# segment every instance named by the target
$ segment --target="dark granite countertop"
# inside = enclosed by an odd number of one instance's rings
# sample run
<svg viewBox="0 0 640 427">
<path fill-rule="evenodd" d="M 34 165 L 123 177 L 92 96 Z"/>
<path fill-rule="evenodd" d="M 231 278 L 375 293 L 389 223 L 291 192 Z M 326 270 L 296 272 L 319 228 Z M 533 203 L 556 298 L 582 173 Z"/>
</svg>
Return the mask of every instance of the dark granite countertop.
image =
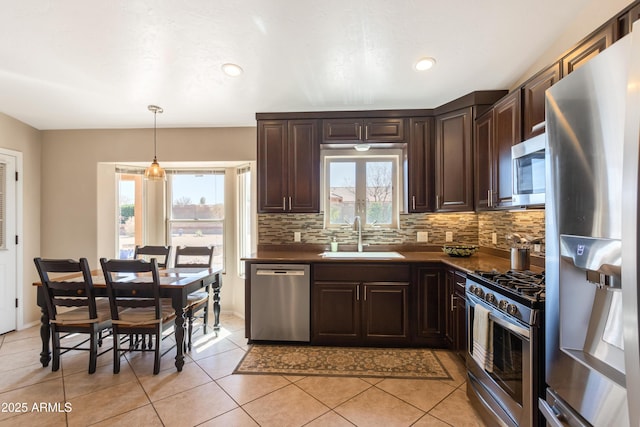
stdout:
<svg viewBox="0 0 640 427">
<path fill-rule="evenodd" d="M 431 262 L 444 264 L 466 272 L 472 272 L 476 270 L 490 271 L 494 269 L 503 272 L 510 269 L 510 259 L 505 256 L 480 251 L 467 258 L 449 256 L 440 251 L 432 250 L 421 251 L 417 250 L 390 249 L 384 248 L 379 249 L 367 248 L 366 251 L 393 250 L 402 254 L 405 258 L 336 258 L 324 257 L 320 254 L 325 251 L 321 248 L 315 248 L 311 250 L 303 248 L 288 247 L 275 249 L 259 249 L 257 253 L 242 259 L 251 262 L 288 263 L 389 263 L 427 263 Z M 531 270 L 540 271 L 545 268 L 537 266 L 532 261 Z"/>
</svg>

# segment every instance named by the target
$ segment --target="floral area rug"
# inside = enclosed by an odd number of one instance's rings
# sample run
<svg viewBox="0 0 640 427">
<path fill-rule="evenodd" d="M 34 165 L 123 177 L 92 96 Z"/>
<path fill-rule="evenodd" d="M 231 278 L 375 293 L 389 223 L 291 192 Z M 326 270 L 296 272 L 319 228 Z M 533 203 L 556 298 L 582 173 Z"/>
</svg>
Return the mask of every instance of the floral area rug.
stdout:
<svg viewBox="0 0 640 427">
<path fill-rule="evenodd" d="M 254 344 L 235 369 L 234 374 L 262 374 L 344 376 L 390 378 L 427 379 L 442 380 L 452 378 L 432 349 L 396 348 L 365 348 L 281 345 L 261 345 Z"/>
</svg>

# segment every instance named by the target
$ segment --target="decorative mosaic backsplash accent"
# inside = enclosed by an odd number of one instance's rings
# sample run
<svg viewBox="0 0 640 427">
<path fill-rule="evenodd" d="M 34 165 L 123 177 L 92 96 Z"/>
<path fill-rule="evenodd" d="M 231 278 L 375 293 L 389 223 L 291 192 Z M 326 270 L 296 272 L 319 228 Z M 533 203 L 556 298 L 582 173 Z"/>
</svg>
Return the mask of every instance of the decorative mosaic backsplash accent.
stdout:
<svg viewBox="0 0 640 427">
<path fill-rule="evenodd" d="M 537 210 L 513 211 L 500 211 L 482 212 L 477 214 L 479 231 L 478 242 L 480 246 L 504 250 L 509 250 L 510 246 L 507 241 L 506 236 L 511 233 L 517 233 L 523 237 L 530 236 L 533 238 L 545 238 L 545 211 L 541 209 Z M 540 251 L 535 251 L 531 247 L 531 254 L 539 256 L 544 256 L 545 250 L 544 242 L 540 247 Z M 492 233 L 497 232 L 497 244 L 492 244 Z"/>
<path fill-rule="evenodd" d="M 373 245 L 390 245 L 417 244 L 417 231 L 428 231 L 428 241 L 425 245 L 445 245 L 445 233 L 449 231 L 453 233 L 453 244 L 477 244 L 481 246 L 503 250 L 510 250 L 505 237 L 509 233 L 516 233 L 538 237 L 544 237 L 544 210 L 518 212 L 508 212 L 504 211 L 479 213 L 404 214 L 400 216 L 400 229 L 364 229 L 362 233 L 363 242 Z M 356 245 L 357 235 L 350 225 L 339 229 L 323 229 L 323 213 L 318 214 L 258 214 L 258 245 L 291 245 L 294 240 L 294 232 L 301 232 L 301 243 L 327 245 L 334 236 L 340 244 Z M 498 245 L 491 244 L 492 231 L 498 234 Z M 544 244 L 541 252 L 536 255 L 544 255 Z"/>
</svg>

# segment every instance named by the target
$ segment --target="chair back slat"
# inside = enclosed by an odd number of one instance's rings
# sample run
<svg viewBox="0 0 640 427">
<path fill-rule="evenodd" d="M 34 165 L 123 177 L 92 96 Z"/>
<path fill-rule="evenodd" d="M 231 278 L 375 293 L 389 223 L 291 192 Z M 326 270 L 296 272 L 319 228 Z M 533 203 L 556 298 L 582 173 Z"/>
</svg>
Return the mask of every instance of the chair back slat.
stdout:
<svg viewBox="0 0 640 427">
<path fill-rule="evenodd" d="M 134 259 L 140 259 L 149 260 L 152 258 L 156 258 L 159 267 L 165 268 L 169 259 L 170 252 L 171 250 L 171 246 L 154 246 L 150 245 L 142 246 L 136 245 L 134 251 Z"/>
<path fill-rule="evenodd" d="M 100 261 L 105 278 L 112 316 L 112 320 L 120 320 L 119 314 L 123 309 L 130 308 L 155 307 L 155 319 L 161 319 L 161 306 L 159 289 L 160 283 L 157 260 L 153 257 L 150 262 L 143 260 L 120 260 L 114 259 L 108 260 L 103 257 Z"/>
<path fill-rule="evenodd" d="M 175 256 L 174 267 L 178 268 L 181 267 L 197 267 L 210 268 L 212 264 L 215 246 L 183 246 L 181 247 L 177 247 L 175 251 Z"/>
<path fill-rule="evenodd" d="M 97 319 L 97 313 L 94 290 L 89 265 L 86 258 L 80 258 L 78 262 L 70 259 L 43 259 L 37 256 L 34 260 L 44 291 L 45 301 L 50 319 L 55 322 L 58 312 L 57 307 L 86 307 L 89 313 L 89 319 Z M 82 276 L 70 280 L 68 276 L 82 272 Z"/>
</svg>

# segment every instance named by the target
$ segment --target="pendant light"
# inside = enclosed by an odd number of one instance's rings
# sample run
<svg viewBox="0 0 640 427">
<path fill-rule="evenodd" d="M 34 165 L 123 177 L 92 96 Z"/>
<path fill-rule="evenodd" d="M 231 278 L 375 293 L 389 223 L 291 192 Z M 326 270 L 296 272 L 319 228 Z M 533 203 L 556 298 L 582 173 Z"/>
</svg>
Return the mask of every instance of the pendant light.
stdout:
<svg viewBox="0 0 640 427">
<path fill-rule="evenodd" d="M 156 135 L 157 131 L 156 118 L 158 113 L 162 113 L 164 111 L 161 107 L 154 105 L 149 105 L 148 109 L 154 113 L 154 156 L 153 161 L 150 166 L 146 169 L 144 174 L 144 178 L 148 180 L 153 180 L 157 181 L 166 179 L 166 174 L 164 170 L 160 166 L 157 161 L 156 152 L 157 154 L 157 146 Z"/>
</svg>

